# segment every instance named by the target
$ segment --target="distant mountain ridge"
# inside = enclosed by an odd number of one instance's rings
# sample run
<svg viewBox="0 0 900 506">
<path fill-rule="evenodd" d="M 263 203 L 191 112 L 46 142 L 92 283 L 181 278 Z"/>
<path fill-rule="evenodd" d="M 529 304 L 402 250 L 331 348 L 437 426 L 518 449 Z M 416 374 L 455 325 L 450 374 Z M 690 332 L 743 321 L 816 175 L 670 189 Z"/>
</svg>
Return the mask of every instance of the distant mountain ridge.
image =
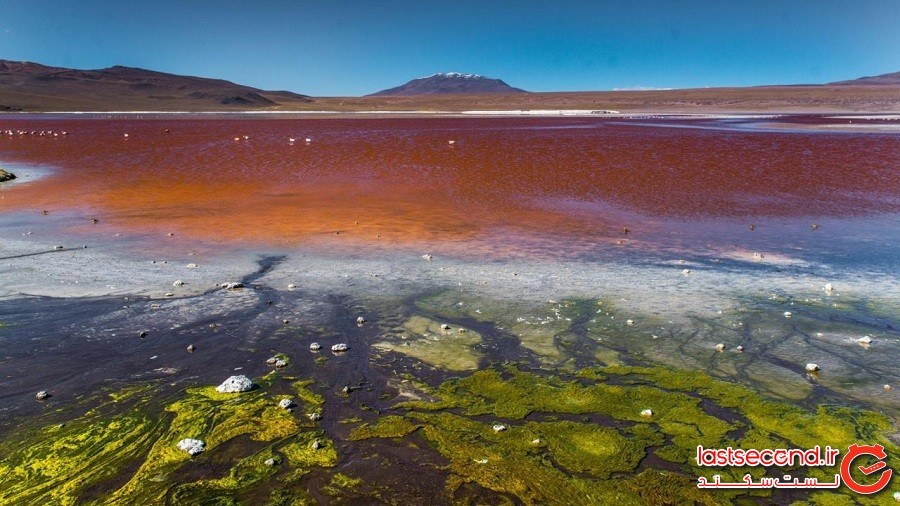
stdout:
<svg viewBox="0 0 900 506">
<path fill-rule="evenodd" d="M 373 93 L 368 96 L 400 96 L 423 95 L 459 94 L 501 94 L 528 93 L 524 90 L 513 87 L 501 80 L 474 74 L 468 74 L 456 72 L 449 72 L 445 73 L 436 73 L 429 76 L 411 80 L 403 85 Z"/>
<path fill-rule="evenodd" d="M 122 66 L 93 70 L 84 70 L 47 66 L 32 62 L 0 60 L 0 110 L 85 110 L 119 110 L 123 108 L 132 110 L 253 109 L 276 106 L 283 102 L 312 102 L 311 97 L 284 91 L 267 91 L 223 80 L 180 75 Z"/>
<path fill-rule="evenodd" d="M 868 76 L 855 79 L 828 83 L 830 85 L 900 85 L 900 72 L 894 72 L 873 76 Z"/>
</svg>

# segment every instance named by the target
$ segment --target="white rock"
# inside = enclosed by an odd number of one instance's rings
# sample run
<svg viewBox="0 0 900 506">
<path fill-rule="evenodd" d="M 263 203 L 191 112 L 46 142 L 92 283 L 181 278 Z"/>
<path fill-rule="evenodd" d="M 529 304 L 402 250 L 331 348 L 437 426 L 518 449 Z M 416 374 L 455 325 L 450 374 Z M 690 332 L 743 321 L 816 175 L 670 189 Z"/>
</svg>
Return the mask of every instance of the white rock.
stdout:
<svg viewBox="0 0 900 506">
<path fill-rule="evenodd" d="M 450 330 L 450 325 L 446 324 L 442 324 L 441 327 L 442 330 L 446 330 L 444 331 Z"/>
<path fill-rule="evenodd" d="M 321 419 L 321 414 L 320 414 L 317 412 L 312 412 L 314 413 L 310 413 L 307 415 L 310 420 L 313 421 L 317 421 Z"/>
<path fill-rule="evenodd" d="M 366 320 L 363 316 L 359 316 L 356 320 L 357 325 L 361 325 L 365 323 L 366 321 Z"/>
<path fill-rule="evenodd" d="M 321 350 L 322 346 L 322 345 L 317 342 L 314 342 L 309 345 L 309 349 L 312 351 L 317 351 Z"/>
<path fill-rule="evenodd" d="M 744 347 L 740 345 L 736 347 L 736 351 L 738 352 L 742 352 L 744 351 Z"/>
<path fill-rule="evenodd" d="M 277 368 L 282 368 L 287 366 L 288 364 L 287 360 L 283 359 L 277 359 L 274 365 Z"/>
<path fill-rule="evenodd" d="M 893 496 L 894 500 L 900 502 L 900 491 L 896 492 L 894 492 Z"/>
<path fill-rule="evenodd" d="M 294 402 L 290 399 L 281 399 L 283 400 L 279 401 L 278 406 L 283 409 L 289 409 L 294 406 Z"/>
<path fill-rule="evenodd" d="M 433 256 L 429 254 L 426 254 L 422 255 L 422 258 L 428 261 L 429 261 L 433 260 Z"/>
<path fill-rule="evenodd" d="M 273 458 L 268 458 L 270 459 L 266 459 L 264 462 L 265 465 L 271 467 L 276 465 L 277 463 L 277 461 Z"/>
<path fill-rule="evenodd" d="M 723 352 L 725 349 L 725 345 L 722 343 L 720 343 L 715 346 L 716 351 L 721 352 Z"/>
<path fill-rule="evenodd" d="M 190 269 L 195 269 L 198 267 L 196 263 L 188 263 L 186 267 Z"/>
<path fill-rule="evenodd" d="M 871 337 L 867 335 L 857 339 L 858 343 L 862 345 L 870 345 L 873 341 Z"/>
<path fill-rule="evenodd" d="M 323 446 L 321 442 L 318 440 L 316 440 L 312 443 L 311 448 L 314 450 L 319 450 Z"/>
<path fill-rule="evenodd" d="M 634 320 L 630 319 L 626 320 L 626 325 L 631 326 L 635 325 L 634 324 Z"/>
<path fill-rule="evenodd" d="M 805 367 L 806 371 L 809 372 L 816 372 L 820 371 L 820 368 L 817 364 L 813 363 L 807 363 Z"/>
<path fill-rule="evenodd" d="M 276 357 L 270 357 L 270 358 L 266 360 L 266 364 L 269 365 L 275 365 L 278 360 Z"/>
<path fill-rule="evenodd" d="M 189 438 L 185 438 L 177 443 L 177 448 L 193 456 L 205 451 L 205 442 L 201 440 Z"/>
<path fill-rule="evenodd" d="M 790 318 L 792 317 L 792 313 L 789 311 L 785 311 L 783 314 L 785 318 Z"/>
<path fill-rule="evenodd" d="M 37 400 L 44 400 L 50 397 L 50 396 L 49 392 L 45 390 L 40 390 L 42 391 L 37 392 L 36 396 L 35 396 Z"/>
<path fill-rule="evenodd" d="M 253 386 L 252 380 L 243 375 L 231 376 L 215 389 L 222 393 L 234 393 L 245 392 L 251 390 Z"/>
<path fill-rule="evenodd" d="M 682 274 L 685 275 L 689 275 L 691 272 L 691 270 L 689 269 L 683 269 Z"/>
<path fill-rule="evenodd" d="M 296 288 L 296 285 L 294 284 L 288 284 L 287 286 L 288 290 L 292 290 Z"/>
<path fill-rule="evenodd" d="M 229 290 L 243 288 L 244 286 L 242 283 L 238 282 L 227 282 L 222 284 L 222 288 Z"/>
<path fill-rule="evenodd" d="M 890 391 L 892 390 L 892 386 L 889 384 L 885 384 L 883 387 L 884 390 L 886 391 Z"/>
<path fill-rule="evenodd" d="M 344 352 L 348 350 L 349 346 L 345 343 L 340 343 L 333 345 L 332 348 L 331 348 L 333 352 Z"/>
<path fill-rule="evenodd" d="M 507 428 L 505 425 L 501 424 L 496 424 L 492 427 L 495 432 L 501 432 L 507 430 Z"/>
<path fill-rule="evenodd" d="M 175 287 L 179 287 L 184 285 L 184 282 L 181 280 L 177 280 L 173 282 L 172 286 Z"/>
<path fill-rule="evenodd" d="M 643 417 L 652 417 L 653 415 L 653 413 L 651 409 L 645 409 L 641 411 L 640 415 Z"/>
<path fill-rule="evenodd" d="M 827 292 L 829 292 L 833 291 L 833 284 L 831 283 L 826 283 L 824 286 L 824 290 Z"/>
</svg>

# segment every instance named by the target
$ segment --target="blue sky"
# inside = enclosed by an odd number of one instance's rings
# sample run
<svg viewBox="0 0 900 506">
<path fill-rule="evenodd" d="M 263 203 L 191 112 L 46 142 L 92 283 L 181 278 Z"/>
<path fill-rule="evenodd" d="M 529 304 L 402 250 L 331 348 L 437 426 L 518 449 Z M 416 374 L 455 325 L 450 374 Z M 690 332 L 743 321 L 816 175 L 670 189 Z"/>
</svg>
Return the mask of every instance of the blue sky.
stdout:
<svg viewBox="0 0 900 506">
<path fill-rule="evenodd" d="M 900 71 L 900 0 L 800 0 L 762 1 L 713 0 L 553 1 L 385 1 L 381 0 L 245 1 L 218 0 L 194 1 L 0 0 L 0 58 L 79 68 L 101 68 L 118 64 L 183 74 L 222 78 L 266 89 L 283 89 L 320 96 L 366 94 L 440 71 L 472 72 L 500 78 L 512 85 L 534 91 L 603 90 L 642 87 L 652 88 L 815 83 Z"/>
</svg>

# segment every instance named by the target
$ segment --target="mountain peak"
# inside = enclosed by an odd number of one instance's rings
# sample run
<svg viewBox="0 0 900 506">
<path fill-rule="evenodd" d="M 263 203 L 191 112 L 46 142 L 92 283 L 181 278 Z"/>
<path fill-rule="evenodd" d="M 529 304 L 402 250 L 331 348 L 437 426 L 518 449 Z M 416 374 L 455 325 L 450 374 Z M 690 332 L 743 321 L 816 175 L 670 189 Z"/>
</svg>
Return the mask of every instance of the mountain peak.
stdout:
<svg viewBox="0 0 900 506">
<path fill-rule="evenodd" d="M 483 76 L 477 74 L 454 72 L 446 72 L 444 73 L 437 73 L 421 78 L 422 79 L 435 78 L 433 77 L 444 78 L 452 78 L 475 79 L 490 79 Z"/>
<path fill-rule="evenodd" d="M 453 94 L 504 94 L 525 93 L 525 91 L 511 86 L 501 80 L 476 74 L 456 72 L 443 72 L 412 80 L 400 86 L 373 93 L 372 96 L 395 96 Z"/>
</svg>

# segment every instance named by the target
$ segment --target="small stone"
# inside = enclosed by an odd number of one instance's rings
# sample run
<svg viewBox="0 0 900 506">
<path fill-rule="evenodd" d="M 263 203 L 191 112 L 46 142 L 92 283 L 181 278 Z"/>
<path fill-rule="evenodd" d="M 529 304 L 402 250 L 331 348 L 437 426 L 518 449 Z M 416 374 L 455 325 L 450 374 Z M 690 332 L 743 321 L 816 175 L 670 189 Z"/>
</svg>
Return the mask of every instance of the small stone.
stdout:
<svg viewBox="0 0 900 506">
<path fill-rule="evenodd" d="M 884 391 L 890 391 L 892 390 L 892 386 L 889 384 L 885 384 L 883 387 Z"/>
<path fill-rule="evenodd" d="M 168 292 L 164 294 L 166 298 L 167 297 L 173 297 L 174 295 L 174 293 Z"/>
<path fill-rule="evenodd" d="M 422 258 L 428 261 L 432 261 L 433 260 L 433 256 L 429 254 L 426 254 L 422 255 Z"/>
<path fill-rule="evenodd" d="M 286 325 L 289 324 L 289 320 L 287 319 L 283 319 L 282 322 L 282 324 Z"/>
<path fill-rule="evenodd" d="M 314 342 L 309 345 L 310 352 L 311 351 L 317 351 L 321 350 L 322 346 L 322 345 L 317 342 Z"/>
<path fill-rule="evenodd" d="M 317 421 L 322 419 L 321 414 L 317 412 L 307 414 L 308 418 L 312 421 Z"/>
<path fill-rule="evenodd" d="M 753 259 L 757 261 L 759 261 L 763 259 L 763 255 L 760 253 L 753 253 Z"/>
<path fill-rule="evenodd" d="M 682 274 L 685 275 L 689 275 L 691 272 L 691 270 L 689 269 L 683 269 Z"/>
<path fill-rule="evenodd" d="M 316 440 L 312 443 L 311 448 L 314 450 L 318 450 L 323 447 L 319 440 Z"/>
<path fill-rule="evenodd" d="M 635 325 L 634 324 L 634 320 L 630 319 L 626 320 L 626 325 L 631 326 Z"/>
<path fill-rule="evenodd" d="M 359 316 L 356 320 L 357 325 L 363 325 L 366 321 L 366 320 L 363 316 Z"/>
<path fill-rule="evenodd" d="M 468 331 L 464 328 L 459 328 L 458 331 L 458 333 L 465 333 Z"/>
<path fill-rule="evenodd" d="M 184 285 L 184 282 L 181 280 L 177 280 L 172 283 L 173 287 L 180 287 Z"/>
<path fill-rule="evenodd" d="M 198 267 L 196 263 L 190 263 L 185 266 L 189 269 L 195 269 Z"/>
<path fill-rule="evenodd" d="M 832 283 L 826 283 L 824 286 L 824 290 L 827 292 L 832 292 L 834 288 Z"/>
<path fill-rule="evenodd" d="M 789 311 L 785 311 L 783 314 L 785 318 L 790 318 L 792 317 L 792 313 Z"/>
<path fill-rule="evenodd" d="M 725 349 L 725 345 L 722 343 L 720 343 L 715 346 L 715 350 L 719 352 L 723 352 Z"/>
<path fill-rule="evenodd" d="M 541 439 L 540 438 L 536 438 L 531 441 L 532 444 L 539 444 L 541 443 Z"/>
<path fill-rule="evenodd" d="M 277 368 L 282 368 L 287 366 L 288 364 L 287 360 L 283 359 L 277 359 L 274 365 Z"/>
<path fill-rule="evenodd" d="M 283 409 L 289 409 L 294 406 L 294 402 L 290 399 L 281 399 L 283 400 L 279 401 L 278 406 Z"/>
<path fill-rule="evenodd" d="M 349 386 L 344 386 L 342 389 L 342 393 L 346 395 L 348 395 L 352 391 L 350 386 L 348 385 Z"/>
<path fill-rule="evenodd" d="M 447 331 L 451 329 L 450 325 L 446 324 L 442 324 L 441 327 L 442 330 Z"/>
<path fill-rule="evenodd" d="M 196 455 L 205 451 L 205 442 L 201 440 L 189 438 L 184 438 L 177 444 L 177 448 L 187 453 L 192 456 Z"/>
<path fill-rule="evenodd" d="M 820 367 L 817 364 L 813 363 L 807 363 L 804 369 L 808 372 L 816 372 L 820 371 Z"/>
<path fill-rule="evenodd" d="M 296 287 L 296 285 L 294 284 L 288 284 L 287 286 L 288 290 L 294 290 Z"/>
<path fill-rule="evenodd" d="M 651 409 L 643 409 L 640 414 L 643 417 L 652 417 L 653 415 L 653 413 Z"/>
<path fill-rule="evenodd" d="M 148 333 L 149 332 L 143 331 L 139 333 L 139 338 L 141 338 L 142 339 L 147 337 Z"/>
<path fill-rule="evenodd" d="M 270 358 L 266 360 L 266 364 L 274 366 L 278 360 L 276 357 L 270 357 Z"/>
<path fill-rule="evenodd" d="M 51 396 L 48 391 L 44 390 L 40 390 L 42 391 L 37 392 L 36 396 L 35 396 L 37 400 L 44 400 L 50 397 Z"/>
<path fill-rule="evenodd" d="M 867 335 L 857 339 L 857 343 L 861 345 L 866 346 L 870 345 L 873 341 L 871 337 Z"/>
<path fill-rule="evenodd" d="M 264 462 L 265 465 L 270 467 L 275 466 L 278 462 L 273 458 L 268 458 L 270 459 L 266 459 Z"/>
<path fill-rule="evenodd" d="M 215 389 L 221 393 L 236 393 L 245 392 L 251 390 L 253 386 L 252 380 L 243 375 L 231 376 Z"/>
<path fill-rule="evenodd" d="M 744 347 L 740 345 L 736 347 L 736 351 L 740 353 L 742 353 L 744 351 Z"/>
<path fill-rule="evenodd" d="M 193 353 L 196 349 L 197 348 L 193 345 L 188 345 L 187 348 L 186 348 L 189 353 Z"/>
<path fill-rule="evenodd" d="M 492 427 L 495 432 L 501 432 L 507 430 L 507 428 L 505 425 L 501 424 L 496 424 Z"/>
<path fill-rule="evenodd" d="M 239 289 L 244 287 L 243 283 L 237 282 L 226 282 L 221 285 L 223 289 L 230 290 Z"/>
<path fill-rule="evenodd" d="M 344 352 L 348 350 L 349 346 L 345 343 L 340 343 L 333 345 L 332 348 L 331 348 L 333 352 Z"/>
</svg>

